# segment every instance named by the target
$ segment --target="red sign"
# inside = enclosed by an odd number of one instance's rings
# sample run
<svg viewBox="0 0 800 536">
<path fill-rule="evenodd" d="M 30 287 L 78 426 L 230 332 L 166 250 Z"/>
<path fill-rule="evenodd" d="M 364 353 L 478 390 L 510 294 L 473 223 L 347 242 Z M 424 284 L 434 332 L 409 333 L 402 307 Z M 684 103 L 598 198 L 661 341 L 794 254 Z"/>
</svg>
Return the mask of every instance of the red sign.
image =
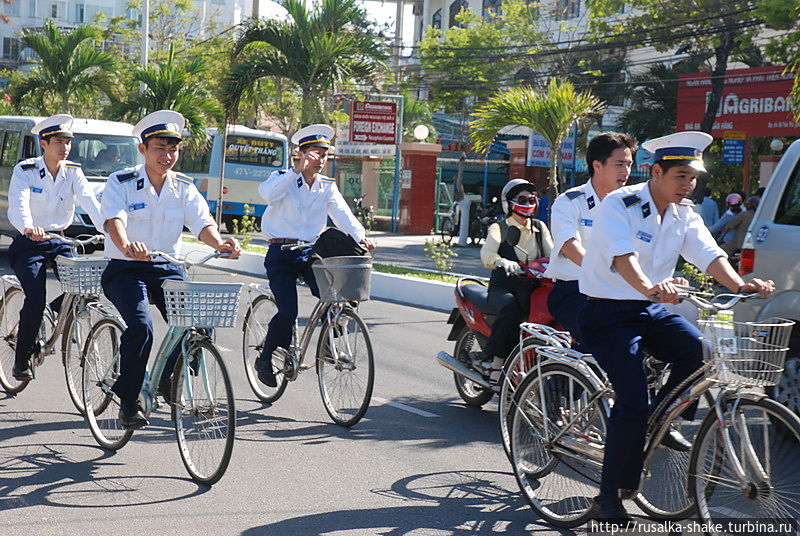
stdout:
<svg viewBox="0 0 800 536">
<path fill-rule="evenodd" d="M 713 127 L 712 134 L 716 137 L 722 137 L 724 132 L 729 130 L 744 131 L 750 137 L 800 136 L 800 123 L 794 121 L 792 110 L 793 104 L 790 96 L 793 80 L 793 73 L 783 73 L 785 66 L 772 66 L 728 71 L 725 77 L 723 96 Z M 697 130 L 705 114 L 707 101 L 711 92 L 711 82 L 709 73 L 681 74 L 678 92 L 678 105 L 676 126 L 678 131 Z"/>
<path fill-rule="evenodd" d="M 358 143 L 381 144 L 396 144 L 397 108 L 396 103 L 369 101 L 353 101 L 350 110 L 350 141 Z"/>
</svg>

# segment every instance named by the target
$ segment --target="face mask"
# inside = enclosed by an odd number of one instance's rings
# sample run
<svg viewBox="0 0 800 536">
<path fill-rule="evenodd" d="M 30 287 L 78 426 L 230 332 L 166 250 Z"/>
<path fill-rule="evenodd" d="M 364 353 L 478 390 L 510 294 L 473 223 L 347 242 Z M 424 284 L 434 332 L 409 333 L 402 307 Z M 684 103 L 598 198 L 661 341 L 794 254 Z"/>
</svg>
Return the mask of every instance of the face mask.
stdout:
<svg viewBox="0 0 800 536">
<path fill-rule="evenodd" d="M 537 204 L 529 205 L 521 205 L 515 202 L 512 202 L 511 207 L 512 207 L 512 211 L 520 216 L 527 218 L 531 218 L 534 217 L 537 208 Z"/>
</svg>

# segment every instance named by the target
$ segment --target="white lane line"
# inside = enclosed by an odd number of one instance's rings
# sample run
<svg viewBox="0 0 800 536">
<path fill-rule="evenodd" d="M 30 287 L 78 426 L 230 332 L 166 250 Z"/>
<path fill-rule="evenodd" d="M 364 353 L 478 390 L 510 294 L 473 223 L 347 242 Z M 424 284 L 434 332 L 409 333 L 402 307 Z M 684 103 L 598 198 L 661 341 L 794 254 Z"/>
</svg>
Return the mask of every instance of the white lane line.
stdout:
<svg viewBox="0 0 800 536">
<path fill-rule="evenodd" d="M 421 416 L 430 418 L 435 417 L 439 417 L 439 415 L 415 408 L 411 406 L 401 403 L 392 401 L 382 398 L 373 396 L 372 400 L 381 404 L 388 405 L 404 411 L 416 414 Z"/>
</svg>

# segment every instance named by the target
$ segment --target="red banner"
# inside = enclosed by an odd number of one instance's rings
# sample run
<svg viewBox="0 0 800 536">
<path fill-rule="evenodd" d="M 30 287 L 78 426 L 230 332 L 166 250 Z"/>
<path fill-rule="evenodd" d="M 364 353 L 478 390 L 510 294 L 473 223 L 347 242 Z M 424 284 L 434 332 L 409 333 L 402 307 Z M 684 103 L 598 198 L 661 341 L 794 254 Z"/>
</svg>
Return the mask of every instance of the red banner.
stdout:
<svg viewBox="0 0 800 536">
<path fill-rule="evenodd" d="M 793 73 L 783 73 L 785 66 L 774 66 L 734 70 L 730 70 L 726 73 L 722 100 L 713 126 L 712 135 L 722 137 L 724 132 L 729 130 L 744 131 L 750 137 L 800 136 L 800 124 L 794 120 L 792 112 L 792 100 L 789 96 L 793 82 Z M 707 101 L 711 92 L 711 82 L 709 73 L 680 74 L 676 127 L 678 131 L 697 130 L 705 114 Z"/>
<path fill-rule="evenodd" d="M 397 104 L 393 102 L 361 101 L 353 101 L 350 110 L 350 142 L 377 144 L 393 144 L 397 142 L 396 136 L 397 116 Z"/>
</svg>

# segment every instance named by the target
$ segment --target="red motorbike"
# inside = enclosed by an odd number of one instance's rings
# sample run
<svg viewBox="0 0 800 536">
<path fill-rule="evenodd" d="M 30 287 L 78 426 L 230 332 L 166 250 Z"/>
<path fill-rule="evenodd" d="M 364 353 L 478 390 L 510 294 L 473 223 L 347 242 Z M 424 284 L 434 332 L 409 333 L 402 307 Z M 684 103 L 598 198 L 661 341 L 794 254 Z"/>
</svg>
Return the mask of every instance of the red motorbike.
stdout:
<svg viewBox="0 0 800 536">
<path fill-rule="evenodd" d="M 457 390 L 464 401 L 471 406 L 481 406 L 487 403 L 494 394 L 488 381 L 491 370 L 484 367 L 483 362 L 486 358 L 484 353 L 497 313 L 488 302 L 488 288 L 484 282 L 474 278 L 466 277 L 459 279 L 455 289 L 456 307 L 451 312 L 448 322 L 452 327 L 446 340 L 455 341 L 454 356 L 441 352 L 437 355 L 438 363 L 453 372 Z M 541 258 L 537 260 L 519 263 L 524 272 L 517 277 L 534 278 L 541 283 L 531 294 L 530 305 L 527 321 L 559 329 L 547 306 L 547 298 L 553 286 L 553 281 L 543 276 L 549 258 Z M 516 354 L 519 349 L 514 348 L 512 355 Z"/>
</svg>

